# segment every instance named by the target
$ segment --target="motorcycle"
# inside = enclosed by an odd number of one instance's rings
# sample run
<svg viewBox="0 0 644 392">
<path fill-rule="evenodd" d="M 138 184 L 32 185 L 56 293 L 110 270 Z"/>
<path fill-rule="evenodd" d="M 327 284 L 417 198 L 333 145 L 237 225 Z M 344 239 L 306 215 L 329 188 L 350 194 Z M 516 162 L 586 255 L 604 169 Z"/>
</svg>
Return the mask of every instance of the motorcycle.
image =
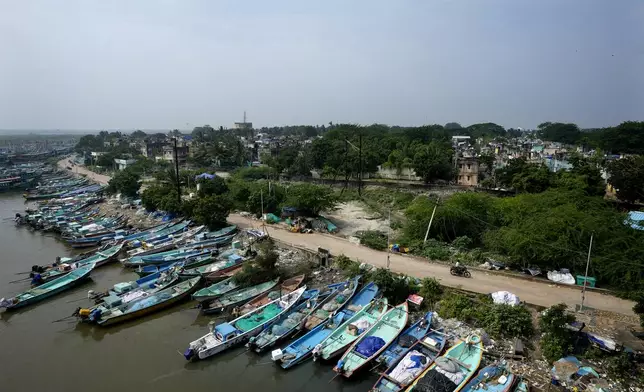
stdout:
<svg viewBox="0 0 644 392">
<path fill-rule="evenodd" d="M 472 278 L 470 273 L 465 266 L 451 266 L 450 269 L 450 274 L 456 276 L 460 276 L 468 278 Z"/>
</svg>

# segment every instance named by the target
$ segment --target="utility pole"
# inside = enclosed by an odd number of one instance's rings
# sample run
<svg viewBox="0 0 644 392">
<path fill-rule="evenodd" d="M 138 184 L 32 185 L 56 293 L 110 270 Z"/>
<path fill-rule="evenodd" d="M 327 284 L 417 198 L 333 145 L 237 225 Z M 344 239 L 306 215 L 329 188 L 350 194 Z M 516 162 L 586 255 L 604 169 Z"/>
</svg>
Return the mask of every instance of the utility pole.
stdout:
<svg viewBox="0 0 644 392">
<path fill-rule="evenodd" d="M 589 246 L 587 260 L 586 268 L 585 270 L 584 283 L 582 291 L 582 298 L 581 302 L 580 311 L 584 311 L 583 310 L 585 299 L 585 295 L 587 283 L 588 273 L 591 257 L 591 253 L 593 241 L 594 233 L 591 233 L 590 243 Z"/>
<path fill-rule="evenodd" d="M 359 196 L 362 196 L 362 179 L 363 175 L 362 160 L 362 133 L 360 133 L 359 138 L 359 177 L 358 192 Z"/>
<path fill-rule="evenodd" d="M 174 152 L 175 168 L 175 172 L 177 192 L 177 200 L 180 206 L 181 202 L 181 189 L 180 185 L 179 168 L 178 156 L 177 147 L 177 138 L 176 136 L 172 139 L 174 139 Z"/>
<path fill-rule="evenodd" d="M 434 218 L 437 207 L 439 203 L 440 198 L 438 198 L 435 205 L 429 222 L 426 233 L 424 238 L 424 242 L 422 243 L 426 243 L 431 226 Z"/>
<path fill-rule="evenodd" d="M 391 207 L 389 210 L 388 217 L 388 221 L 387 240 L 387 258 L 386 267 L 388 271 L 390 268 L 390 238 L 391 218 Z"/>
</svg>

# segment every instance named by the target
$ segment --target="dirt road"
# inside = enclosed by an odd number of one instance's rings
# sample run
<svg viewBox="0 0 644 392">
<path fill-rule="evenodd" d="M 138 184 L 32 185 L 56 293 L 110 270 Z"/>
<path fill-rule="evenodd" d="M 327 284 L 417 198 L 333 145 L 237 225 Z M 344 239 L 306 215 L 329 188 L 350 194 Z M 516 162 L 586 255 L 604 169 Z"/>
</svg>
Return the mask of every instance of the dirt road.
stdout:
<svg viewBox="0 0 644 392">
<path fill-rule="evenodd" d="M 444 286 L 457 287 L 474 292 L 487 293 L 502 290 L 508 291 L 518 295 L 521 300 L 537 305 L 548 306 L 563 302 L 573 307 L 581 302 L 581 290 L 535 282 L 477 271 L 473 271 L 471 279 L 451 276 L 447 266 L 425 262 L 419 259 L 394 254 L 390 254 L 390 267 L 392 271 L 416 277 L 436 277 Z M 309 234 L 294 233 L 267 225 L 267 230 L 270 236 L 290 244 L 316 251 L 318 247 L 327 249 L 334 255 L 343 254 L 353 259 L 379 267 L 386 267 L 387 253 L 370 249 L 350 242 L 341 238 L 317 233 Z M 595 292 L 586 292 L 585 306 L 593 308 L 633 316 L 632 308 L 634 303 L 611 296 Z M 230 214 L 228 221 L 241 227 L 253 228 L 260 228 L 261 222 L 234 214 Z"/>
<path fill-rule="evenodd" d="M 71 174 L 82 174 L 86 175 L 88 179 L 89 178 L 100 184 L 107 185 L 111 177 L 104 175 L 99 174 L 91 171 L 82 166 L 76 165 L 72 167 Z M 68 170 L 65 167 L 70 166 L 68 162 L 69 158 L 65 158 L 57 162 L 58 167 L 64 170 Z"/>
</svg>

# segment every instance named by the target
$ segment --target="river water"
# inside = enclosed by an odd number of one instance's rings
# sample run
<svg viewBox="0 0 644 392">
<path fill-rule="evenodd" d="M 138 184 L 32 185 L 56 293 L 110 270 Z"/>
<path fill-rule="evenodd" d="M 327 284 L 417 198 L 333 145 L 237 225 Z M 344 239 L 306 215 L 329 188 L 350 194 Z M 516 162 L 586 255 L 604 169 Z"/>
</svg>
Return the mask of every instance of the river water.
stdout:
<svg viewBox="0 0 644 392">
<path fill-rule="evenodd" d="M 346 380 L 340 377 L 335 378 L 330 364 L 307 362 L 286 372 L 271 362 L 270 353 L 262 355 L 247 352 L 242 348 L 233 349 L 211 360 L 189 363 L 180 354 L 189 342 L 203 335 L 211 318 L 200 314 L 189 302 L 133 322 L 108 328 L 78 324 L 74 321 L 52 322 L 71 314 L 78 306 L 86 306 L 90 303 L 85 299 L 88 290 L 104 290 L 116 283 L 137 279 L 136 274 L 122 269 L 118 263 L 102 267 L 92 272 L 92 280 L 78 287 L 35 305 L 13 312 L 0 311 L 0 392 L 35 391 L 46 392 L 90 390 L 95 391 L 223 391 L 304 392 L 325 391 L 368 391 L 378 377 L 367 372 L 357 375 L 355 380 Z M 73 251 L 54 236 L 15 226 L 12 220 L 16 212 L 22 213 L 26 207 L 20 194 L 0 194 L 0 297 L 9 297 L 28 288 L 30 282 L 8 283 L 28 275 L 15 275 L 28 270 L 35 264 L 44 264 L 54 261 L 56 256 L 72 255 Z"/>
</svg>

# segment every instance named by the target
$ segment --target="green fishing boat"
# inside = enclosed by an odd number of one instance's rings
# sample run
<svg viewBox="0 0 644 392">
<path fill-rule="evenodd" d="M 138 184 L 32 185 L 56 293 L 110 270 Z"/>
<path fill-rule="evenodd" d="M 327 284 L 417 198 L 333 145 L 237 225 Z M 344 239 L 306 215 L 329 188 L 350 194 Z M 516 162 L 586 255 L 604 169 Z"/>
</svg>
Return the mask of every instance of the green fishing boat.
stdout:
<svg viewBox="0 0 644 392">
<path fill-rule="evenodd" d="M 334 371 L 348 378 L 365 365 L 375 358 L 400 334 L 407 324 L 408 318 L 408 305 L 406 301 L 391 309 L 357 339 L 349 349 L 345 353 L 334 368 Z"/>
<path fill-rule="evenodd" d="M 217 313 L 232 309 L 234 307 L 242 305 L 256 297 L 269 291 L 278 284 L 279 279 L 275 279 L 275 280 L 267 282 L 247 288 L 235 291 L 225 295 L 213 301 L 202 308 L 204 313 L 207 314 Z"/>
<path fill-rule="evenodd" d="M 192 298 L 200 302 L 204 302 L 206 301 L 213 300 L 238 288 L 240 286 L 234 281 L 234 277 L 232 277 L 227 279 L 204 288 L 200 290 L 193 294 Z"/>
<path fill-rule="evenodd" d="M 89 277 L 90 273 L 95 265 L 89 265 L 74 270 L 63 276 L 26 291 L 9 299 L 0 299 L 0 307 L 4 307 L 8 310 L 20 308 L 40 301 L 73 287 L 80 283 Z"/>
<path fill-rule="evenodd" d="M 367 330 L 377 322 L 387 311 L 388 307 L 388 303 L 386 297 L 373 301 L 356 313 L 334 331 L 313 350 L 313 357 L 315 361 L 319 358 L 326 360 L 330 360 L 347 349 L 347 347 L 357 340 L 363 332 Z"/>
<path fill-rule="evenodd" d="M 439 391 L 456 392 L 460 391 L 468 382 L 478 368 L 482 359 L 483 349 L 480 335 L 472 335 L 465 341 L 461 341 L 453 346 L 442 356 L 435 359 L 434 363 L 415 380 L 406 390 L 406 392 L 435 392 Z"/>
</svg>

